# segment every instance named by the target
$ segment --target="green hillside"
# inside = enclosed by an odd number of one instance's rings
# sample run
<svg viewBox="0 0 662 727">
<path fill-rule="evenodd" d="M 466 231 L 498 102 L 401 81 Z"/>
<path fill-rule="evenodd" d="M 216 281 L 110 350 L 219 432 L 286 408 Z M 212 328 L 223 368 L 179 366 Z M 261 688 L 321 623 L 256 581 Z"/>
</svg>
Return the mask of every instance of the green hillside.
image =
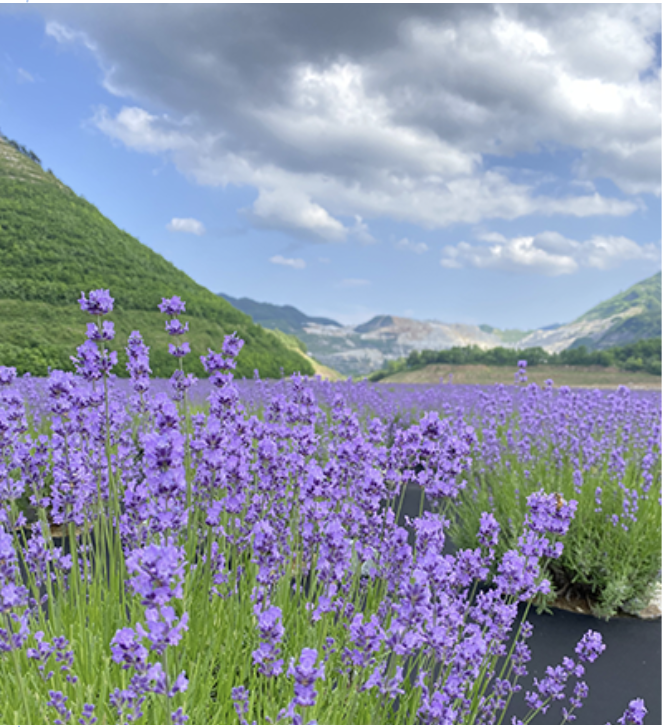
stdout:
<svg viewBox="0 0 662 727">
<path fill-rule="evenodd" d="M 178 295 L 186 301 L 186 315 L 181 318 L 190 322 L 189 342 L 193 353 L 184 359 L 185 369 L 199 376 L 205 375 L 199 357 L 210 348 L 219 350 L 225 335 L 236 330 L 246 343 L 238 358 L 237 374 L 250 377 L 257 368 L 262 377 L 277 377 L 297 371 L 312 375 L 312 365 L 301 355 L 218 296 L 199 285 L 165 259 L 116 226 L 88 202 L 75 194 L 50 172 L 44 172 L 33 153 L 0 137 L 0 364 L 16 366 L 19 371 L 45 376 L 49 367 L 71 369 L 69 357 L 84 339 L 88 316 L 80 311 L 77 303 L 82 291 L 106 287 L 115 299 L 115 310 L 109 318 L 114 321 L 117 334 L 114 344 L 121 360 L 115 373 L 125 375 L 124 347 L 131 330 L 139 329 L 150 348 L 151 367 L 155 376 L 170 376 L 175 360 L 167 353 L 170 340 L 164 329 L 164 316 L 156 309 L 162 298 Z"/>
<path fill-rule="evenodd" d="M 661 307 L 662 284 L 661 286 L 662 273 L 658 273 L 634 285 L 628 289 L 597 305 L 576 320 L 577 322 L 604 319 L 619 314 L 625 313 L 635 307 L 640 307 L 645 311 L 655 312 L 659 314 Z"/>
<path fill-rule="evenodd" d="M 661 272 L 640 282 L 623 292 L 594 307 L 577 320 L 582 321 L 593 321 L 618 316 L 610 327 L 599 339 L 590 341 L 579 339 L 572 346 L 586 345 L 590 348 L 603 349 L 634 342 L 643 339 L 659 337 L 662 329 L 661 298 L 662 293 Z"/>
<path fill-rule="evenodd" d="M 518 329 L 499 329 L 487 324 L 483 324 L 478 327 L 483 331 L 495 335 L 504 343 L 513 344 L 521 340 L 531 332 Z"/>
</svg>

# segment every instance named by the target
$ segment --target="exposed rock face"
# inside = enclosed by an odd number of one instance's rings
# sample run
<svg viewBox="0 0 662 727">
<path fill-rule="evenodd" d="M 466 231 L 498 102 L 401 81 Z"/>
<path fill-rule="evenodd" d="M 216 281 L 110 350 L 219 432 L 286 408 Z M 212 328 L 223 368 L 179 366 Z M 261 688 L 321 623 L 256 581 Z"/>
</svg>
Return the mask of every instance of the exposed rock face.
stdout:
<svg viewBox="0 0 662 727">
<path fill-rule="evenodd" d="M 582 338 L 585 343 L 598 343 L 609 330 L 626 318 L 631 318 L 642 312 L 642 308 L 636 307 L 631 309 L 625 314 L 617 315 L 602 319 L 590 320 L 582 320 L 561 326 L 553 330 L 537 330 L 528 335 L 517 344 L 517 348 L 541 347 L 550 353 L 557 353 L 571 346 Z M 610 345 L 618 345 L 616 342 Z"/>
<path fill-rule="evenodd" d="M 323 363 L 345 374 L 365 374 L 383 367 L 387 361 L 407 356 L 411 351 L 432 350 L 441 350 L 457 346 L 477 345 L 484 349 L 505 345 L 497 335 L 486 332 L 477 326 L 460 324 L 447 324 L 435 321 L 421 321 L 393 316 L 380 316 L 358 327 L 339 327 L 308 324 L 298 336 L 307 346 L 312 356 Z"/>
</svg>

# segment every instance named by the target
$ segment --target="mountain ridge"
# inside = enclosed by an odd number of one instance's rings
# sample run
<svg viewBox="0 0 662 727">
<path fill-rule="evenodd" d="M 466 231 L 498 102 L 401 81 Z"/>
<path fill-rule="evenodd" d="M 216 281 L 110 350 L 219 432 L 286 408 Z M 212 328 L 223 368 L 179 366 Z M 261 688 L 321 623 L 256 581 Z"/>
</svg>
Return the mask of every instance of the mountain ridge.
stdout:
<svg viewBox="0 0 662 727">
<path fill-rule="evenodd" d="M 292 305 L 279 305 L 255 301 L 247 297 L 235 298 L 220 292 L 219 296 L 229 302 L 232 306 L 245 313 L 255 320 L 259 319 L 261 325 L 267 328 L 281 330 L 282 332 L 295 335 L 303 329 L 306 324 L 313 323 L 341 327 L 341 324 L 329 318 L 308 316 Z"/>
</svg>

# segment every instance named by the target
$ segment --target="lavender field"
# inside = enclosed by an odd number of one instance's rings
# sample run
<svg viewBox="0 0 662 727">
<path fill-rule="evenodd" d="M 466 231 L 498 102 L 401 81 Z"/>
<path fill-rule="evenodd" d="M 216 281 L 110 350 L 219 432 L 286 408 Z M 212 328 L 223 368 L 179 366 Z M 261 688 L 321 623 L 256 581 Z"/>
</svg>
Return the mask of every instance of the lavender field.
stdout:
<svg viewBox="0 0 662 727">
<path fill-rule="evenodd" d="M 14 370 L 0 366 L 0 654 L 0 721 L 5 723 L 268 724 L 502 724 L 513 695 L 522 692 L 528 710 L 517 716 L 525 724 L 562 699 L 566 721 L 572 721 L 591 687 L 591 665 L 605 648 L 599 633 L 588 630 L 573 652 L 539 679 L 528 678 L 530 624 L 517 618 L 519 604 L 545 608 L 574 588 L 605 618 L 644 607 L 660 575 L 660 397 L 657 392 L 595 391 L 528 385 L 523 361 L 514 386 L 377 385 L 293 377 L 276 381 L 234 380 L 232 374 L 243 341 L 227 335 L 220 352 L 201 357 L 209 378 L 197 382 L 186 370 L 185 302 L 166 298 L 160 306 L 171 340 L 174 373 L 170 380 L 149 380 L 149 352 L 136 331 L 126 343 L 131 379 L 114 378 L 113 324 L 104 318 L 114 303 L 107 291 L 93 291 L 79 301 L 94 321 L 76 355 L 77 374 L 53 371 L 48 379 L 15 376 Z M 647 710 L 639 694 L 612 716 L 622 724 L 642 724 Z M 399 517 L 405 491 L 423 490 L 428 507 L 413 519 Z"/>
</svg>

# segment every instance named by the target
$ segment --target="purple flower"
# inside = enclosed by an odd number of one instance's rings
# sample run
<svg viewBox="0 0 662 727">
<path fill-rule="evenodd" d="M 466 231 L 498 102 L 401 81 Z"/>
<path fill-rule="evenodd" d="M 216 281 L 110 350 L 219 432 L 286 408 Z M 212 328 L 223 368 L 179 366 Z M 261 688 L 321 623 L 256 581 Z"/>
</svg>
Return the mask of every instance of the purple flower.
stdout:
<svg viewBox="0 0 662 727">
<path fill-rule="evenodd" d="M 174 390 L 173 399 L 178 401 L 183 399 L 185 392 L 193 386 L 199 380 L 192 373 L 186 374 L 180 369 L 175 369 L 171 377 L 170 382 Z"/>
<path fill-rule="evenodd" d="M 147 606 L 167 604 L 173 598 L 183 598 L 182 584 L 184 576 L 183 549 L 168 544 L 164 545 L 150 544 L 144 548 L 135 550 L 127 557 L 126 561 L 128 572 L 136 574 L 128 581 L 136 593 L 142 596 L 142 603 Z"/>
<path fill-rule="evenodd" d="M 280 654 L 280 649 L 275 646 L 281 640 L 284 633 L 284 628 L 282 624 L 282 612 L 280 608 L 271 605 L 263 612 L 257 604 L 254 608 L 254 612 L 258 618 L 258 628 L 262 641 L 257 649 L 253 651 L 252 656 L 260 672 L 266 676 L 276 676 L 282 672 L 283 660 L 277 658 Z"/>
<path fill-rule="evenodd" d="M 261 612 L 257 608 L 256 612 L 258 616 L 258 627 L 262 639 L 274 642 L 279 642 L 284 633 L 284 628 L 282 624 L 282 612 L 280 608 L 273 606 L 269 606 L 266 610 Z"/>
<path fill-rule="evenodd" d="M 81 293 L 82 297 L 78 300 L 81 310 L 95 316 L 102 316 L 112 312 L 114 300 L 110 295 L 108 290 L 98 289 L 89 292 L 89 300 L 85 298 L 85 294 Z"/>
<path fill-rule="evenodd" d="M 581 661 L 590 663 L 594 662 L 606 647 L 602 640 L 601 634 L 590 629 L 582 638 L 575 648 L 575 652 Z"/>
<path fill-rule="evenodd" d="M 526 499 L 529 510 L 525 520 L 525 526 L 538 533 L 551 533 L 561 535 L 565 535 L 576 512 L 578 503 L 575 499 L 568 502 L 555 493 L 547 494 L 542 490 L 531 495 Z"/>
<path fill-rule="evenodd" d="M 90 703 L 85 703 L 82 711 L 81 716 L 80 723 L 89 725 L 96 724 L 98 720 L 94 715 L 95 705 Z"/>
<path fill-rule="evenodd" d="M 174 296 L 170 299 L 162 298 L 162 303 L 158 305 L 159 310 L 163 313 L 173 316 L 175 316 L 181 313 L 185 312 L 185 303 L 179 296 Z"/>
<path fill-rule="evenodd" d="M 303 648 L 298 665 L 295 664 L 294 658 L 292 658 L 287 672 L 288 676 L 293 676 L 295 681 L 294 687 L 295 695 L 293 701 L 295 705 L 305 707 L 311 707 L 315 705 L 317 693 L 314 689 L 315 680 L 325 678 L 324 671 L 324 663 L 319 668 L 315 667 L 318 655 L 316 649 Z"/>
<path fill-rule="evenodd" d="M 234 707 L 240 722 L 243 725 L 247 724 L 246 717 L 249 707 L 249 691 L 244 685 L 232 688 L 231 695 L 234 705 Z"/>
<path fill-rule="evenodd" d="M 191 351 L 189 342 L 183 342 L 181 345 L 177 346 L 171 343 L 169 345 L 169 353 L 173 356 L 177 358 L 182 358 L 186 356 Z"/>
<path fill-rule="evenodd" d="M 223 343 L 222 351 L 224 355 L 230 358 L 236 358 L 244 344 L 244 341 L 238 338 L 235 331 L 234 333 L 226 336 Z"/>
<path fill-rule="evenodd" d="M 176 725 L 181 725 L 185 724 L 185 722 L 189 720 L 189 716 L 183 713 L 183 709 L 180 707 L 172 713 L 171 716 L 172 723 Z"/>
<path fill-rule="evenodd" d="M 145 700 L 145 693 L 149 685 L 144 683 L 144 679 L 138 679 L 134 676 L 131 681 L 128 689 L 124 690 L 117 688 L 110 694 L 109 699 L 110 704 L 117 710 L 119 717 L 123 717 L 128 722 L 135 721 L 144 715 L 141 708 Z"/>
<path fill-rule="evenodd" d="M 183 325 L 181 323 L 178 319 L 171 319 L 166 321 L 165 328 L 167 333 L 172 336 L 177 336 L 182 335 L 189 330 L 189 326 L 188 322 Z"/>
<path fill-rule="evenodd" d="M 50 699 L 47 703 L 48 706 L 52 706 L 65 721 L 68 721 L 71 717 L 72 713 L 65 705 L 69 698 L 59 691 L 50 690 L 49 693 Z M 54 724 L 62 724 L 62 720 L 55 720 Z"/>
<path fill-rule="evenodd" d="M 146 667 L 148 655 L 148 651 L 142 644 L 138 634 L 130 626 L 117 631 L 111 643 L 111 647 L 112 657 L 115 662 L 121 665 L 123 669 L 133 668 L 140 672 L 144 671 Z"/>
<path fill-rule="evenodd" d="M 188 687 L 189 682 L 186 677 L 184 672 L 181 672 L 176 678 L 171 688 L 168 692 L 167 696 L 171 698 L 178 693 L 182 693 L 186 691 Z M 186 716 L 185 720 L 189 718 Z"/>
<path fill-rule="evenodd" d="M 30 659 L 35 659 L 38 663 L 38 668 L 42 680 L 46 682 L 51 679 L 54 674 L 53 670 L 46 672 L 46 666 L 49 659 L 55 648 L 48 642 L 43 639 L 44 635 L 43 631 L 38 631 L 33 635 L 37 643 L 37 648 L 30 648 L 26 649 L 26 656 Z"/>
<path fill-rule="evenodd" d="M 149 389 L 150 383 L 149 375 L 151 371 L 149 364 L 149 347 L 144 344 L 141 334 L 137 331 L 133 331 L 129 337 L 126 349 L 128 360 L 126 367 L 131 377 L 135 394 L 132 403 L 134 410 L 143 411 L 146 407 L 144 400 L 140 397 Z"/>
<path fill-rule="evenodd" d="M 497 545 L 499 536 L 500 528 L 499 524 L 493 514 L 483 512 L 481 515 L 480 525 L 478 535 L 478 540 L 481 546 L 485 548 L 492 549 Z"/>
<path fill-rule="evenodd" d="M 181 619 L 176 620 L 174 608 L 168 606 L 163 606 L 158 609 L 147 609 L 145 614 L 147 630 L 137 623 L 137 630 L 143 638 L 147 637 L 151 644 L 151 650 L 159 656 L 162 656 L 168 646 L 176 646 L 182 638 L 182 632 L 188 630 L 188 613 L 184 613 Z"/>
<path fill-rule="evenodd" d="M 537 559 L 527 558 L 514 550 L 509 550 L 504 555 L 501 562 L 498 565 L 498 571 L 497 575 L 494 579 L 495 584 L 500 592 L 509 595 L 517 595 L 521 592 L 529 593 L 533 590 L 538 572 Z"/>
<path fill-rule="evenodd" d="M 93 341 L 99 341 L 103 340 L 108 341 L 113 340 L 115 335 L 114 327 L 114 323 L 110 321 L 102 321 L 102 327 L 100 328 L 94 323 L 87 323 L 87 339 Z"/>
<path fill-rule="evenodd" d="M 6 386 L 11 384 L 15 379 L 17 375 L 16 368 L 14 367 L 0 366 L 0 385 Z"/>
<path fill-rule="evenodd" d="M 208 349 L 208 356 L 201 356 L 200 359 L 206 371 L 211 374 L 223 371 L 228 371 L 236 367 L 236 363 L 232 358 L 225 359 L 220 353 L 215 353 L 210 349 Z M 224 383 L 226 380 L 222 378 L 214 377 L 213 383 Z M 227 381 L 231 380 L 231 375 L 229 375 Z"/>
<path fill-rule="evenodd" d="M 618 720 L 618 724 L 625 725 L 643 725 L 645 716 L 648 711 L 645 706 L 643 699 L 639 698 L 631 701 L 621 718 Z"/>
<path fill-rule="evenodd" d="M 87 381 L 95 381 L 101 379 L 104 374 L 108 374 L 117 363 L 117 353 L 109 351 L 105 349 L 100 350 L 93 341 L 88 339 L 82 345 L 77 348 L 78 357 L 71 356 L 70 358 L 75 365 L 77 373 Z"/>
</svg>

